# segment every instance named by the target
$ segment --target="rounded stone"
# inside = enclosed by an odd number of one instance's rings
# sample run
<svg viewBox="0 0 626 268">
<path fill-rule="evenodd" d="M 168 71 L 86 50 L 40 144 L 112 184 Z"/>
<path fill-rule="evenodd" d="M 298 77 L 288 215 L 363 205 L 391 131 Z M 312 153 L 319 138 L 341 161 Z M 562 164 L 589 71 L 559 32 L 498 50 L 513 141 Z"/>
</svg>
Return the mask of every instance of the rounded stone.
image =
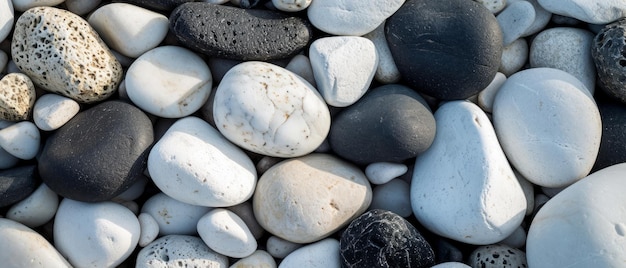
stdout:
<svg viewBox="0 0 626 268">
<path fill-rule="evenodd" d="M 401 179 L 394 179 L 384 184 L 374 187 L 373 192 L 373 198 L 369 209 L 384 209 L 395 213 L 403 217 L 409 217 L 412 213 L 410 198 L 410 187 L 408 183 Z"/>
<path fill-rule="evenodd" d="M 80 105 L 75 101 L 69 98 L 56 94 L 46 94 L 39 97 L 34 104 L 33 113 L 33 120 L 38 128 L 44 131 L 52 131 L 61 127 L 76 115 L 80 110 Z"/>
<path fill-rule="evenodd" d="M 202 217 L 197 224 L 197 231 L 204 242 L 213 250 L 223 255 L 234 258 L 243 258 L 249 256 L 256 251 L 257 247 L 256 240 L 242 219 L 234 213 L 226 209 L 220 208 L 215 208 Z"/>
<path fill-rule="evenodd" d="M 138 219 L 140 226 L 141 233 L 137 244 L 141 247 L 145 247 L 156 239 L 159 233 L 159 226 L 157 222 L 150 214 L 146 213 L 142 213 L 138 215 Z"/>
<path fill-rule="evenodd" d="M 20 159 L 29 160 L 35 158 L 39 152 L 41 136 L 39 130 L 34 123 L 27 121 L 21 121 L 0 130 L 0 147 L 12 155 Z"/>
<path fill-rule="evenodd" d="M 476 94 L 490 83 L 498 70 L 502 53 L 503 37 L 497 21 L 493 14 L 482 5 L 474 1 L 453 0 L 451 1 L 408 1 L 387 20 L 385 32 L 395 62 L 405 82 L 411 87 L 427 95 L 440 99 L 465 99 Z"/>
<path fill-rule="evenodd" d="M 312 2 L 312 0 L 272 0 L 272 4 L 279 10 L 289 12 L 296 12 L 304 10 L 309 7 L 309 6 Z"/>
<path fill-rule="evenodd" d="M 158 226 L 158 234 L 162 236 L 173 234 L 184 235 L 193 235 L 197 234 L 197 229 L 196 227 L 199 219 L 212 209 L 208 207 L 198 206 L 184 203 L 170 197 L 163 193 L 158 193 L 147 199 L 141 209 L 141 213 L 150 214 Z"/>
<path fill-rule="evenodd" d="M 429 267 L 435 264 L 435 258 L 433 250 L 428 243 L 415 227 L 402 217 L 392 212 L 383 210 L 370 210 L 352 221 L 343 233 L 340 242 L 340 252 L 343 267 L 349 267 L 357 265 L 361 267 Z"/>
<path fill-rule="evenodd" d="M 503 73 L 498 72 L 491 83 L 484 89 L 479 93 L 478 98 L 478 104 L 485 112 L 490 113 L 492 112 L 493 102 L 498 91 L 502 85 L 503 85 L 507 78 Z"/>
<path fill-rule="evenodd" d="M 126 190 L 141 176 L 146 166 L 148 149 L 153 144 L 153 131 L 151 121 L 141 110 L 127 103 L 116 101 L 107 101 L 99 104 L 78 114 L 72 119 L 48 138 L 39 158 L 38 167 L 42 180 L 54 191 L 62 196 L 80 201 L 92 202 L 109 200 Z"/>
<path fill-rule="evenodd" d="M 276 258 L 283 259 L 292 252 L 303 246 L 303 244 L 291 242 L 276 236 L 270 236 L 267 240 L 266 246 L 268 253 L 272 256 Z"/>
<path fill-rule="evenodd" d="M 387 40 L 385 36 L 385 21 L 381 25 L 371 32 L 363 36 L 364 37 L 372 41 L 375 46 L 377 54 L 379 59 L 377 68 L 375 74 L 374 79 L 379 82 L 385 84 L 396 83 L 400 81 L 401 77 L 400 73 L 395 63 L 388 44 Z"/>
<path fill-rule="evenodd" d="M 626 90 L 623 85 L 626 80 L 626 53 L 622 52 L 626 50 L 626 18 L 607 25 L 599 32 L 595 36 L 591 48 L 593 60 L 595 64 L 598 76 L 599 88 L 611 97 L 620 101 L 626 104 Z"/>
<path fill-rule="evenodd" d="M 376 184 L 384 184 L 390 181 L 395 178 L 400 177 L 408 171 L 408 167 L 404 164 L 387 162 L 378 162 L 367 165 L 365 169 L 365 173 L 371 183 Z"/>
<path fill-rule="evenodd" d="M 301 267 L 308 267 L 341 268 L 341 263 L 340 256 L 338 253 L 340 250 L 340 242 L 332 238 L 326 238 L 326 239 L 309 244 L 294 251 L 282 260 L 278 267 L 280 268 Z"/>
<path fill-rule="evenodd" d="M 592 24 L 604 24 L 613 22 L 622 18 L 626 17 L 626 2 L 622 1 L 604 1 L 582 0 L 571 1 L 551 0 L 538 0 L 539 4 L 549 12 L 570 17 Z"/>
<path fill-rule="evenodd" d="M 100 5 L 101 1 L 102 0 L 65 0 L 64 3 L 68 10 L 73 13 L 81 16 L 87 14 Z"/>
<path fill-rule="evenodd" d="M 336 231 L 364 212 L 371 203 L 372 191 L 365 175 L 358 168 L 331 155 L 323 154 L 311 154 L 306 156 L 286 160 L 275 165 L 263 174 L 258 183 L 253 200 L 254 213 L 260 225 L 269 232 L 288 241 L 299 243 L 308 243 L 320 240 Z"/>
<path fill-rule="evenodd" d="M 168 235 L 160 238 L 154 241 L 139 251 L 136 262 L 137 267 L 155 268 L 166 267 L 215 267 L 224 268 L 228 267 L 228 258 L 211 250 L 199 237 L 182 235 Z"/>
<path fill-rule="evenodd" d="M 38 233 L 24 225 L 9 219 L 0 218 L 0 239 L 3 243 L 0 243 L 0 257 L 3 261 L 3 267 L 11 268 L 32 267 L 72 267 L 62 255 L 57 250 L 54 246 Z"/>
<path fill-rule="evenodd" d="M 398 10 L 405 2 L 405 0 L 383 0 L 361 1 L 337 0 L 314 0 L 310 5 L 307 11 L 308 18 L 315 27 L 329 34 L 341 36 L 360 36 L 372 31 Z"/>
<path fill-rule="evenodd" d="M 334 117 L 329 136 L 329 142 L 334 152 L 344 158 L 358 164 L 368 164 L 378 162 L 400 162 L 417 156 L 426 150 L 431 144 L 434 138 L 436 129 L 434 117 L 425 100 L 416 92 L 408 87 L 397 84 L 390 84 L 373 89 L 356 103 L 346 108 Z"/>
<path fill-rule="evenodd" d="M 257 250 L 251 255 L 241 259 L 231 265 L 230 268 L 254 267 L 265 268 L 276 268 L 277 266 L 276 262 L 270 254 L 263 250 Z"/>
<path fill-rule="evenodd" d="M 504 245 L 498 244 L 487 245 L 476 248 L 469 256 L 468 264 L 473 267 L 497 268 L 502 267 L 536 267 L 534 266 L 528 266 L 525 253 L 521 250 Z"/>
<path fill-rule="evenodd" d="M 508 4 L 502 12 L 498 14 L 496 18 L 502 31 L 503 42 L 503 46 L 508 46 L 514 41 L 523 36 L 527 29 L 532 25 L 535 20 L 535 10 L 532 4 L 526 1 L 519 1 Z"/>
<path fill-rule="evenodd" d="M 499 72 L 503 73 L 504 75 L 509 76 L 515 73 L 524 67 L 527 62 L 529 55 L 529 48 L 528 43 L 525 38 L 519 38 L 511 43 L 510 45 L 503 48 L 502 56 L 500 63 Z"/>
<path fill-rule="evenodd" d="M 0 79 L 0 120 L 13 121 L 21 121 L 30 119 L 35 102 L 36 94 L 34 85 L 29 77 L 21 73 L 9 73 Z"/>
<path fill-rule="evenodd" d="M 32 165 L 23 166 L 2 170 L 0 172 L 0 207 L 8 206 L 23 200 L 36 190 L 37 186 L 37 179 L 36 166 Z"/>
<path fill-rule="evenodd" d="M 14 10 L 12 0 L 2 0 L 0 3 L 0 43 L 4 41 L 9 35 L 13 27 L 14 21 Z M 0 64 L 0 72 L 4 69 L 2 64 Z"/>
<path fill-rule="evenodd" d="M 58 207 L 59 201 L 57 194 L 52 191 L 43 182 L 34 192 L 24 199 L 10 207 L 5 216 L 9 219 L 19 222 L 29 227 L 34 228 L 43 225 L 53 219 Z"/>
<path fill-rule="evenodd" d="M 281 67 L 269 63 L 252 61 L 241 63 L 230 69 L 222 79 L 216 91 L 213 107 L 213 116 L 218 130 L 230 141 L 247 150 L 264 155 L 280 157 L 295 157 L 307 154 L 315 150 L 325 139 L 330 128 L 330 113 L 326 104 L 318 92 L 304 79 Z"/>
<path fill-rule="evenodd" d="M 260 240 L 266 232 L 258 223 L 254 214 L 252 203 L 249 201 L 233 206 L 226 208 L 230 211 L 234 213 L 241 218 L 252 234 L 256 240 Z"/>
</svg>

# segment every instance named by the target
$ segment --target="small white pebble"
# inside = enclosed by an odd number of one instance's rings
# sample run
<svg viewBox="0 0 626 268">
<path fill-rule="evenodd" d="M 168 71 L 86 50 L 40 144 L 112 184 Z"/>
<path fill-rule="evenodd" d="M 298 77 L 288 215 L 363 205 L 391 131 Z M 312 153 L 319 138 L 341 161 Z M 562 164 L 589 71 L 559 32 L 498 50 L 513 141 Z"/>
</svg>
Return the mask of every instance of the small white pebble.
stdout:
<svg viewBox="0 0 626 268">
<path fill-rule="evenodd" d="M 159 226 L 155 219 L 151 215 L 147 213 L 142 213 L 138 216 L 141 232 L 138 244 L 140 247 L 144 247 L 151 243 L 151 242 L 155 240 L 159 233 Z"/>
<path fill-rule="evenodd" d="M 524 229 L 520 226 L 513 233 L 499 243 L 509 246 L 513 248 L 522 249 L 526 242 L 526 237 L 527 235 Z"/>
<path fill-rule="evenodd" d="M 38 128 L 31 121 L 22 121 L 0 130 L 0 146 L 9 153 L 18 158 L 26 160 L 34 158 L 39 151 L 40 141 L 40 134 Z"/>
<path fill-rule="evenodd" d="M 80 111 L 80 105 L 75 101 L 69 98 L 59 95 L 51 93 L 52 94 L 46 94 L 38 98 L 33 109 L 33 121 L 39 129 L 46 131 L 56 130 L 62 126 L 75 116 Z"/>
<path fill-rule="evenodd" d="M 238 258 L 243 258 L 248 256 L 255 252 L 257 248 L 257 244 L 256 240 L 242 219 L 234 213 L 226 209 L 220 208 L 215 208 L 202 217 L 198 222 L 197 227 L 198 234 L 207 245 L 216 252 L 229 257 Z"/>
<path fill-rule="evenodd" d="M 387 162 L 379 162 L 377 163 L 373 163 L 368 165 L 365 170 L 365 173 L 370 182 L 374 184 L 384 184 L 404 174 L 408 171 L 408 167 L 403 164 Z"/>
<path fill-rule="evenodd" d="M 266 246 L 267 250 L 270 255 L 276 258 L 283 259 L 292 252 L 303 246 L 302 244 L 292 242 L 288 241 L 276 236 L 272 236 L 267 239 Z"/>
<path fill-rule="evenodd" d="M 490 84 L 478 94 L 478 104 L 485 112 L 492 113 L 493 102 L 497 93 L 499 89 L 506 80 L 508 78 L 502 73 L 498 72 Z"/>
<path fill-rule="evenodd" d="M 252 268 L 256 267 L 261 268 L 276 268 L 277 265 L 273 257 L 265 251 L 261 250 L 257 250 L 251 255 L 247 257 L 241 259 L 231 265 L 230 268 Z"/>
<path fill-rule="evenodd" d="M 53 219 L 58 207 L 59 203 L 58 195 L 43 183 L 33 192 L 33 193 L 23 200 L 13 205 L 8 211 L 6 216 L 10 219 L 21 223 L 29 227 L 34 228 L 43 225 Z"/>
</svg>

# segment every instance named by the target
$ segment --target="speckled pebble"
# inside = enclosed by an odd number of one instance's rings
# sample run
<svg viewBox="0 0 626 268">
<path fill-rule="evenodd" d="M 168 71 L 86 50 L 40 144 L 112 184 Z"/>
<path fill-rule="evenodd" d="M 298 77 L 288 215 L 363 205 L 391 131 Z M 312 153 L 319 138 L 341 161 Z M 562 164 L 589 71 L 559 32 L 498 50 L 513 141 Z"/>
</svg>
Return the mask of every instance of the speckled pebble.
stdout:
<svg viewBox="0 0 626 268">
<path fill-rule="evenodd" d="M 136 267 L 152 268 L 173 267 L 207 267 L 224 268 L 228 267 L 228 258 L 211 250 L 199 237 L 182 235 L 169 235 L 160 238 L 154 241 L 138 252 L 136 263 Z"/>
<path fill-rule="evenodd" d="M 158 193 L 149 198 L 144 204 L 141 209 L 142 214 L 145 213 L 153 217 L 153 218 L 158 225 L 158 233 L 163 236 L 172 234 L 187 235 L 193 235 L 197 234 L 196 230 L 196 226 L 199 219 L 212 209 L 208 207 L 198 206 L 184 203 L 170 197 L 163 193 Z"/>
<path fill-rule="evenodd" d="M 234 213 L 226 209 L 220 208 L 215 208 L 203 216 L 197 223 L 197 230 L 199 235 L 206 244 L 214 251 L 226 256 L 236 258 L 243 258 L 249 256 L 257 250 L 257 242 L 248 228 L 241 218 Z"/>
<path fill-rule="evenodd" d="M 6 218 L 14 220 L 32 228 L 40 226 L 53 219 L 59 204 L 59 199 L 57 194 L 50 189 L 42 182 L 34 192 L 24 199 L 10 207 L 6 214 Z"/>
<path fill-rule="evenodd" d="M 596 67 L 598 78 L 599 88 L 613 98 L 618 100 L 623 103 L 626 103 L 626 91 L 623 85 L 626 80 L 626 75 L 624 71 L 626 68 L 626 56 L 623 52 L 626 48 L 626 18 L 604 26 L 599 33 L 595 35 L 592 45 L 592 56 Z"/>
<path fill-rule="evenodd" d="M 80 111 L 80 105 L 75 101 L 69 98 L 56 94 L 46 94 L 39 97 L 36 101 L 33 110 L 33 120 L 39 129 L 46 131 L 50 131 L 58 129 L 74 117 Z"/>
<path fill-rule="evenodd" d="M 518 249 L 503 245 L 497 244 L 492 245 L 487 245 L 479 247 L 470 254 L 468 262 L 471 267 L 498 268 L 506 267 L 519 268 L 528 267 L 525 253 Z"/>
<path fill-rule="evenodd" d="M 507 2 L 506 0 L 473 0 L 481 4 L 487 8 L 491 13 L 496 14 L 503 10 L 506 6 Z"/>
<path fill-rule="evenodd" d="M 10 73 L 0 79 L 0 119 L 10 121 L 21 121 L 30 119 L 35 102 L 36 94 L 34 85 L 29 77 L 20 73 Z"/>
</svg>

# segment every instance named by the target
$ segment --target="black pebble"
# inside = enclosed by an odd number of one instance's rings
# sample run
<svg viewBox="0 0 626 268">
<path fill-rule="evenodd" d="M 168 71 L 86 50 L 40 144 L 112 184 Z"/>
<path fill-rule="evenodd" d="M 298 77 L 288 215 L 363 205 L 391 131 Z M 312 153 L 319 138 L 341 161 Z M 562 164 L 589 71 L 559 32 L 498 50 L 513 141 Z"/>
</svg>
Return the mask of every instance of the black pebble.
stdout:
<svg viewBox="0 0 626 268">
<path fill-rule="evenodd" d="M 598 101 L 597 103 L 601 118 L 602 126 L 602 133 L 599 151 L 592 172 L 596 171 L 615 164 L 626 162 L 626 106 L 620 103 L 607 101 Z"/>
<path fill-rule="evenodd" d="M 400 216 L 390 211 L 376 209 L 367 212 L 352 221 L 343 234 L 340 240 L 340 250 L 342 267 L 430 267 L 434 264 L 435 256 L 431 247 L 414 226 Z"/>
<path fill-rule="evenodd" d="M 414 0 L 407 2 L 393 15 L 388 19 L 385 26 L 386 35 L 393 58 L 404 80 L 408 85 L 425 94 L 436 98 L 448 100 L 457 99 L 464 99 L 476 94 L 487 86 L 494 78 L 500 65 L 502 50 L 502 34 L 496 19 L 490 11 L 476 1 L 460 0 L 432 1 L 428 0 Z"/>
<path fill-rule="evenodd" d="M 80 113 L 49 137 L 39 159 L 39 172 L 42 179 L 47 185 L 51 189 L 62 196 L 79 201 L 92 202 L 109 200 L 130 187 L 142 174 L 146 166 L 146 162 L 149 149 L 153 142 L 153 128 L 151 122 L 145 113 L 134 106 L 120 101 L 106 101 Z"/>
<path fill-rule="evenodd" d="M 626 87 L 623 86 L 626 82 L 626 18 L 607 25 L 594 37 L 592 44 L 592 56 L 597 70 L 598 82 L 598 87 L 605 92 L 608 96 L 620 101 L 626 104 Z"/>
<path fill-rule="evenodd" d="M 33 165 L 25 166 L 16 167 L 0 171 L 0 207 L 11 205 L 20 201 L 27 197 L 35 190 L 37 186 L 36 174 L 37 168 Z"/>
</svg>

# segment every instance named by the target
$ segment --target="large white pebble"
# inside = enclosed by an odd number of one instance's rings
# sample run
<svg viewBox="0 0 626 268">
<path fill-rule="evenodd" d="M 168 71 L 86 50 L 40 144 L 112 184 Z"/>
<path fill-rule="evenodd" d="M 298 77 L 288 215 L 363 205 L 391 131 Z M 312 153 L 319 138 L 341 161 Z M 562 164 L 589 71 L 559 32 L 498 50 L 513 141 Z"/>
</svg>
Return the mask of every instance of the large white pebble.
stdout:
<svg viewBox="0 0 626 268">
<path fill-rule="evenodd" d="M 508 78 L 499 91 L 493 104 L 493 119 L 498 138 L 511 164 L 527 179 L 537 185 L 548 187 L 561 187 L 571 184 L 587 175 L 590 171 L 596 159 L 599 150 L 602 127 L 599 111 L 592 97 L 583 84 L 572 75 L 558 69 L 546 68 L 534 68 L 519 72 Z"/>
<path fill-rule="evenodd" d="M 263 250 L 257 250 L 251 255 L 247 257 L 241 259 L 236 262 L 229 267 L 231 268 L 276 268 L 277 266 L 276 262 L 270 254 Z"/>
<path fill-rule="evenodd" d="M 158 225 L 159 234 L 162 235 L 176 234 L 183 235 L 192 235 L 196 234 L 196 227 L 198 220 L 208 212 L 212 208 L 193 205 L 179 201 L 170 197 L 163 193 L 158 193 L 146 200 L 140 212 L 151 215 Z"/>
<path fill-rule="evenodd" d="M 206 214 L 198 221 L 197 228 L 199 235 L 208 246 L 213 250 L 228 257 L 239 258 L 243 258 L 248 256 L 255 252 L 257 248 L 257 244 L 256 240 L 242 219 L 234 213 L 226 209 L 216 208 Z"/>
<path fill-rule="evenodd" d="M 213 207 L 219 207 L 232 206 L 243 202 L 250 198 L 254 191 L 257 178 L 255 167 L 250 158 L 240 149 L 232 144 L 206 122 L 196 117 L 188 117 L 176 121 L 150 151 L 148 159 L 148 169 L 153 181 L 160 190 L 169 196 L 182 202 L 194 205 Z"/>
<path fill-rule="evenodd" d="M 147 268 L 178 267 L 200 267 L 223 268 L 228 267 L 228 258 L 211 250 L 199 237 L 182 235 L 169 235 L 160 238 L 154 241 L 140 251 L 137 256 L 136 267 Z"/>
<path fill-rule="evenodd" d="M 43 183 L 34 191 L 34 192 L 25 199 L 13 205 L 6 214 L 6 218 L 14 220 L 32 228 L 40 226 L 51 220 L 54 216 L 57 210 L 59 203 L 58 195 Z"/>
<path fill-rule="evenodd" d="M 105 43 L 113 49 L 128 57 L 135 58 L 149 50 L 155 48 L 165 37 L 168 31 L 169 21 L 167 17 L 161 14 L 134 5 L 123 3 L 112 3 L 101 7 L 96 10 L 89 16 L 88 21 L 91 26 L 97 31 Z"/>
<path fill-rule="evenodd" d="M 69 98 L 56 94 L 45 94 L 37 99 L 34 106 L 33 113 L 33 121 L 39 129 L 46 131 L 50 131 L 58 129 L 71 119 L 79 112 L 80 108 L 79 104 L 75 101 Z"/>
<path fill-rule="evenodd" d="M 21 159 L 28 160 L 34 158 L 39 150 L 40 144 L 40 134 L 36 125 L 29 121 L 22 121 L 0 130 L 0 146 L 9 153 L 14 156 Z"/>
<path fill-rule="evenodd" d="M 146 213 L 142 213 L 138 215 L 138 219 L 140 226 L 141 232 L 138 244 L 141 247 L 145 247 L 156 239 L 159 233 L 159 226 L 155 219 L 150 214 Z"/>
<path fill-rule="evenodd" d="M 377 68 L 375 74 L 374 78 L 379 82 L 384 84 L 395 83 L 400 81 L 401 75 L 396 65 L 388 45 L 384 31 L 385 27 L 384 21 L 381 25 L 371 32 L 363 36 L 363 37 L 367 38 L 372 41 L 375 46 L 378 56 L 379 60 Z"/>
<path fill-rule="evenodd" d="M 175 46 L 161 46 L 148 51 L 135 60 L 128 69 L 125 78 L 126 91 L 132 102 L 142 109 L 154 115 L 167 118 L 179 118 L 190 115 L 199 109 L 208 99 L 212 86 L 212 79 L 211 72 L 204 60 L 190 50 Z"/>
<path fill-rule="evenodd" d="M 140 226 L 137 218 L 132 212 L 122 205 L 111 202 L 90 203 L 75 201 L 67 198 L 62 200 L 54 221 L 54 244 L 61 253 L 68 258 L 72 265 L 78 267 L 113 267 L 118 265 L 128 258 L 138 244 L 140 233 Z"/>
<path fill-rule="evenodd" d="M 368 165 L 365 170 L 365 173 L 370 182 L 374 184 L 384 184 L 404 174 L 408 171 L 408 167 L 404 164 L 388 162 L 377 162 Z"/>
<path fill-rule="evenodd" d="M 266 246 L 267 250 L 270 255 L 276 258 L 283 259 L 292 252 L 303 246 L 303 244 L 297 243 L 292 242 L 281 238 L 276 236 L 271 236 L 267 239 Z"/>
<path fill-rule="evenodd" d="M 314 0 L 307 9 L 308 20 L 317 28 L 327 33 L 335 35 L 343 35 L 360 36 L 372 31 L 392 15 L 404 4 L 405 0 L 376 0 L 364 1 L 342 0 Z"/>
<path fill-rule="evenodd" d="M 313 151 L 324 141 L 330 129 L 330 113 L 326 104 L 317 91 L 306 80 L 279 66 L 263 62 L 250 61 L 239 64 L 230 69 L 222 79 L 216 91 L 213 109 L 213 115 L 217 128 L 226 138 L 245 149 L 264 155 L 280 157 L 295 157 L 304 155 Z"/>
<path fill-rule="evenodd" d="M 339 242 L 336 239 L 328 238 L 323 240 L 307 245 L 296 250 L 290 254 L 279 264 L 278 268 L 290 268 L 294 267 L 311 268 L 337 268 L 341 267 L 340 252 Z"/>
<path fill-rule="evenodd" d="M 14 10 L 12 0 L 0 0 L 0 43 L 6 39 L 10 33 L 14 23 Z M 0 60 L 0 72 L 3 70 L 6 63 L 6 59 L 4 63 L 2 65 Z"/>
<path fill-rule="evenodd" d="M 411 186 L 411 202 L 414 214 L 421 224 L 432 232 L 454 240 L 476 245 L 496 243 L 509 236 L 521 223 L 525 215 L 526 203 L 524 194 L 499 144 L 494 130 L 485 113 L 475 104 L 463 100 L 444 103 L 435 113 L 437 128 L 435 139 L 430 148 L 416 159 Z"/>
<path fill-rule="evenodd" d="M 373 198 L 369 209 L 384 209 L 395 213 L 403 217 L 409 217 L 412 213 L 410 197 L 410 187 L 408 183 L 401 179 L 394 179 L 384 184 L 374 187 L 373 192 Z"/>
<path fill-rule="evenodd" d="M 24 225 L 9 219 L 0 218 L 0 246 L 0 260 L 2 260 L 2 267 L 9 268 L 36 267 L 72 267 L 56 249 L 42 236 L 38 233 Z"/>
<path fill-rule="evenodd" d="M 333 37 L 326 37 L 315 40 L 311 45 L 309 51 L 309 55 L 318 89 L 328 104 L 337 107 L 345 107 L 354 103 L 363 96 L 368 89 L 378 66 L 378 55 L 373 42 L 368 39 L 362 37 L 344 36 L 335 36 Z"/>
<path fill-rule="evenodd" d="M 526 250 L 529 267 L 623 267 L 626 259 L 626 211 L 623 205 L 626 201 L 624 178 L 626 171 L 626 164 L 621 163 L 606 168 L 596 172 L 568 187 L 551 199 L 538 211 L 533 220 L 528 233 Z"/>
</svg>

